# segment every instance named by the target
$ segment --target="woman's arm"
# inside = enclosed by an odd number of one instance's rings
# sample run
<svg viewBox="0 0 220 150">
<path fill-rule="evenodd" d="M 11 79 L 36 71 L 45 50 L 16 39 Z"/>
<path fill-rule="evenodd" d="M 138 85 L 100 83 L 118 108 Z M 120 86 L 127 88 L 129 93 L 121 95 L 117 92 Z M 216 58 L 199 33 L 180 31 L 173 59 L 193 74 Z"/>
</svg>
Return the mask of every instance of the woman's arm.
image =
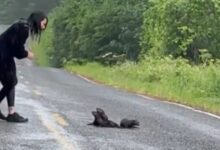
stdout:
<svg viewBox="0 0 220 150">
<path fill-rule="evenodd" d="M 14 25 L 15 31 L 15 39 L 13 51 L 14 51 L 14 57 L 18 58 L 19 59 L 27 58 L 27 57 L 29 58 L 33 55 L 25 49 L 25 44 L 29 34 L 29 26 L 26 24 L 22 22 L 22 23 L 19 22 Z"/>
<path fill-rule="evenodd" d="M 30 51 L 28 51 L 28 55 L 27 58 L 29 59 L 33 59 L 34 58 L 34 54 Z"/>
</svg>

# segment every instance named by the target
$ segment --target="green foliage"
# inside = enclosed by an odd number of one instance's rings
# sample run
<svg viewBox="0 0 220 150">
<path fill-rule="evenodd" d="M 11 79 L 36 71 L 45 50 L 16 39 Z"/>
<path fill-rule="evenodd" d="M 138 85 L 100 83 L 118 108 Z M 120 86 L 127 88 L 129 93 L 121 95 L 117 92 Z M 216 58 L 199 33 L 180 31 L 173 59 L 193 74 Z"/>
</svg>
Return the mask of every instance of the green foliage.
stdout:
<svg viewBox="0 0 220 150">
<path fill-rule="evenodd" d="M 96 60 L 95 58 L 106 54 L 110 52 L 116 55 L 120 55 L 125 54 L 127 59 L 132 60 L 137 60 L 140 48 L 139 47 L 139 35 L 142 23 L 142 14 L 146 0 L 132 0 L 128 1 L 124 0 L 99 0 L 93 1 L 85 0 L 81 1 L 77 0 L 64 0 L 62 4 L 57 8 L 53 16 L 54 20 L 53 24 L 55 37 L 53 42 L 54 50 L 51 54 L 53 65 L 58 66 L 62 66 L 64 62 L 68 61 L 72 59 L 86 59 L 91 61 Z"/>
<path fill-rule="evenodd" d="M 175 59 L 171 57 L 159 57 L 155 58 L 151 57 L 145 57 L 139 64 L 133 63 L 125 63 L 121 65 L 114 68 L 116 72 L 120 72 L 120 75 L 126 77 L 130 78 L 132 80 L 136 80 L 136 82 L 143 83 L 145 84 L 146 91 L 151 91 L 157 95 L 164 95 L 171 98 L 174 97 L 178 99 L 190 99 L 208 97 L 220 97 L 220 88 L 219 84 L 220 78 L 220 64 L 216 63 L 209 62 L 209 65 L 198 65 L 196 66 L 190 65 L 189 61 L 181 58 Z"/>
<path fill-rule="evenodd" d="M 67 64 L 65 67 L 69 70 L 89 77 L 95 80 L 101 81 L 112 85 L 137 92 L 144 93 L 146 94 L 165 98 L 165 99 L 192 106 L 205 110 L 220 114 L 219 108 L 220 108 L 220 61 L 213 63 L 212 61 L 208 63 L 210 65 L 191 65 L 187 59 L 179 58 L 175 59 L 170 56 L 166 57 L 159 57 L 155 58 L 151 57 L 145 57 L 141 62 L 137 63 L 129 61 L 120 65 L 109 67 L 104 67 L 100 65 L 92 63 L 88 63 L 83 65 L 79 65 Z"/>
<path fill-rule="evenodd" d="M 219 109 L 220 105 L 220 62 L 218 59 L 220 56 L 220 5 L 219 0 L 151 0 L 149 5 L 148 0 L 64 0 L 59 7 L 55 9 L 50 18 L 53 22 L 49 28 L 50 32 L 46 32 L 40 46 L 47 47 L 46 51 L 48 51 L 52 65 L 61 67 L 64 65 L 68 70 L 80 73 L 105 82 L 131 90 L 148 93 L 169 99 L 173 99 L 178 102 L 205 109 L 220 113 Z M 107 65 L 118 64 L 115 66 L 103 66 L 99 64 L 88 62 L 95 60 Z M 139 62 L 125 60 L 137 60 L 141 49 L 142 58 Z M 143 17 L 141 12 L 145 12 Z"/>
<path fill-rule="evenodd" d="M 158 0 L 153 2 L 151 7 L 147 9 L 144 15 L 143 33 L 141 45 L 142 45 L 142 53 L 144 54 L 148 53 L 156 55 L 172 54 L 174 57 L 183 56 L 189 58 L 195 62 L 199 62 L 200 49 L 206 49 L 208 53 L 216 58 L 220 57 L 220 17 L 220 4 L 218 0 Z"/>
</svg>

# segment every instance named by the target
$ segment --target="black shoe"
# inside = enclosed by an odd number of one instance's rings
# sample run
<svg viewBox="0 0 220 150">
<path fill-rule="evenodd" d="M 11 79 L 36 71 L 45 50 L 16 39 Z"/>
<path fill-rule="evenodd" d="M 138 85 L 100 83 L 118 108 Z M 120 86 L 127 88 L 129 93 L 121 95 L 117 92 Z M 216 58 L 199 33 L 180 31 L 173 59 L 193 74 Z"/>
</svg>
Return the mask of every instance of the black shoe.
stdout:
<svg viewBox="0 0 220 150">
<path fill-rule="evenodd" d="M 6 120 L 6 118 L 4 114 L 2 114 L 1 110 L 0 112 L 0 119 L 5 120 Z"/>
<path fill-rule="evenodd" d="M 22 123 L 28 122 L 28 119 L 21 116 L 17 113 L 16 112 L 12 114 L 9 114 L 6 119 L 8 122 Z"/>
</svg>

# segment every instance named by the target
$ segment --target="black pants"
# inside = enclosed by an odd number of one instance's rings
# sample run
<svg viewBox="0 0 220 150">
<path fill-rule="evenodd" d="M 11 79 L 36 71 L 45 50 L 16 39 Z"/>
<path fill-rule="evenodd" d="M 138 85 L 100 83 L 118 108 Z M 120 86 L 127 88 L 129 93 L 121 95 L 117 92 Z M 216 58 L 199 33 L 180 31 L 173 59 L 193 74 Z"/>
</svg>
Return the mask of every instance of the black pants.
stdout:
<svg viewBox="0 0 220 150">
<path fill-rule="evenodd" d="M 6 62 L 6 64 L 4 61 L 4 66 L 2 65 L 0 65 L 0 82 L 1 82 L 3 86 L 1 90 L 0 91 L 0 103 L 5 97 L 7 98 L 7 102 L 9 107 L 13 107 L 15 104 L 15 87 L 18 81 L 17 79 L 16 70 L 16 66 L 14 60 L 15 59 L 11 59 Z"/>
</svg>

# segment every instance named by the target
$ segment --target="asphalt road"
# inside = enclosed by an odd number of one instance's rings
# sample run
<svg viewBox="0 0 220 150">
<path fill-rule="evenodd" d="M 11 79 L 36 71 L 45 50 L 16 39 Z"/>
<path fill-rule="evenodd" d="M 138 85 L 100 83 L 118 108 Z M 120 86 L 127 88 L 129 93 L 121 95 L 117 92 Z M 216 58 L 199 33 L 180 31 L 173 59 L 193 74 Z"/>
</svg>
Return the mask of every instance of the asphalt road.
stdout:
<svg viewBox="0 0 220 150">
<path fill-rule="evenodd" d="M 16 88 L 16 111 L 29 118 L 29 122 L 24 124 L 16 124 L 0 121 L 0 149 L 3 150 L 94 150 L 220 150 L 220 118 L 172 104 L 151 99 L 103 85 L 90 82 L 80 77 L 59 69 L 49 68 L 40 68 L 35 66 L 28 60 L 18 62 L 18 71 L 19 83 Z M 100 107 L 104 109 L 111 119 L 119 123 L 123 117 L 139 119 L 140 123 L 140 127 L 136 129 L 97 128 L 86 124 L 93 121 L 91 113 L 96 107 Z M 1 105 L 2 111 L 7 115 L 7 106 L 5 100 Z"/>
</svg>

